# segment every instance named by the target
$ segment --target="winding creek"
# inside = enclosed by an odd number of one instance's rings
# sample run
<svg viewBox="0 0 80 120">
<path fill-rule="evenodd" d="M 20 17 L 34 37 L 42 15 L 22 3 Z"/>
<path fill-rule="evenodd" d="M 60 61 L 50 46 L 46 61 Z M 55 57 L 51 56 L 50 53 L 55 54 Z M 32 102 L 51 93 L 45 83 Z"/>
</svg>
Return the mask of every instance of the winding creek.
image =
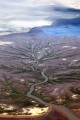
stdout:
<svg viewBox="0 0 80 120">
<path fill-rule="evenodd" d="M 52 107 L 57 110 L 59 110 L 66 115 L 69 120 L 80 120 L 80 119 L 73 114 L 70 109 L 66 107 L 61 105 L 57 105 L 45 102 L 41 99 L 37 97 L 32 95 L 32 93 L 37 85 L 40 85 L 46 83 L 48 81 L 48 77 L 46 76 L 44 71 L 42 71 L 41 74 L 44 78 L 44 82 L 43 80 L 42 82 L 33 84 L 30 89 L 26 96 L 35 100 L 47 106 Z"/>
</svg>

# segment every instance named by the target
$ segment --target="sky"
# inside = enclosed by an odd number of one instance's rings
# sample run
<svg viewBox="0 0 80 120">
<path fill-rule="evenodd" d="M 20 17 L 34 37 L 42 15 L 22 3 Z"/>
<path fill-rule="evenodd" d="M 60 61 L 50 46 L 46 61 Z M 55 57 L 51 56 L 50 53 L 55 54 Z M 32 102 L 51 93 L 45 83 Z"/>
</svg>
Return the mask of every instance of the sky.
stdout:
<svg viewBox="0 0 80 120">
<path fill-rule="evenodd" d="M 0 0 L 0 35 L 11 34 L 11 33 L 22 32 L 26 32 L 30 31 L 30 29 L 35 27 L 50 26 L 57 23 L 58 25 L 58 21 L 65 19 L 63 20 L 69 19 L 71 20 L 75 18 L 80 18 L 80 0 Z"/>
</svg>

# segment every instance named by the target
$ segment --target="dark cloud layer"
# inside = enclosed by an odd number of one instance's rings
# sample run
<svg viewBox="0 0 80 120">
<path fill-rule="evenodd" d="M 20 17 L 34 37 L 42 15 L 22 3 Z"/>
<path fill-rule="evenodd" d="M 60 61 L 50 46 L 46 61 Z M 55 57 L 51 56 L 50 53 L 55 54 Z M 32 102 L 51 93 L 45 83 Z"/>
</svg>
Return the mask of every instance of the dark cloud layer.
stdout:
<svg viewBox="0 0 80 120">
<path fill-rule="evenodd" d="M 54 6 L 51 6 L 49 9 L 51 9 L 54 12 L 55 11 L 57 13 L 58 16 L 57 16 L 57 18 L 54 18 L 54 16 L 52 16 L 50 18 L 47 18 L 48 20 L 52 20 L 53 22 L 52 25 L 54 25 L 54 26 L 62 26 L 62 25 L 65 25 L 66 26 L 66 25 L 73 25 L 73 26 L 78 26 L 78 27 L 80 26 L 80 9 L 68 8 L 67 7 L 60 7 L 60 6 L 56 6 L 54 7 Z M 60 15 L 63 15 L 60 17 Z M 54 21 L 54 19 L 56 20 Z M 59 16 L 59 17 L 58 17 Z"/>
<path fill-rule="evenodd" d="M 80 15 L 80 9 L 69 8 L 65 7 L 61 7 L 57 6 L 59 7 L 54 7 L 54 10 L 57 11 L 61 12 L 65 12 L 69 13 L 70 12 L 79 13 Z"/>
<path fill-rule="evenodd" d="M 66 19 L 59 19 L 55 21 L 57 22 L 55 22 L 51 25 L 57 26 L 66 25 L 64 26 L 69 25 L 78 26 L 79 28 L 80 24 L 80 17 L 78 18 Z"/>
</svg>

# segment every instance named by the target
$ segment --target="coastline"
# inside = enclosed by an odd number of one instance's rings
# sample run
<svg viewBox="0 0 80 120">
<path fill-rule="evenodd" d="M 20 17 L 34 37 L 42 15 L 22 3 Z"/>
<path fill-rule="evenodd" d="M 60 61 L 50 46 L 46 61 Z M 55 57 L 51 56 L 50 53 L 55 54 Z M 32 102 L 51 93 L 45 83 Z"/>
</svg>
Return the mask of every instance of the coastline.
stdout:
<svg viewBox="0 0 80 120">
<path fill-rule="evenodd" d="M 4 115 L 0 114 L 0 118 L 32 118 L 41 117 L 46 115 L 49 114 L 50 111 L 51 113 L 52 107 L 49 107 L 47 111 L 48 112 L 42 113 L 39 115 Z"/>
</svg>

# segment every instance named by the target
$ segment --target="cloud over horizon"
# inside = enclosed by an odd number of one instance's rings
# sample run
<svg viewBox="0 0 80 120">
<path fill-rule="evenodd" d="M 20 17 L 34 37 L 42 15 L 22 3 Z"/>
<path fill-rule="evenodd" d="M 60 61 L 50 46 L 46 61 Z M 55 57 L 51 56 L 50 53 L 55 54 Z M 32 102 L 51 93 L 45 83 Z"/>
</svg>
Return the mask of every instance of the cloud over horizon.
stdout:
<svg viewBox="0 0 80 120">
<path fill-rule="evenodd" d="M 79 0 L 72 0 L 68 1 L 62 0 L 38 0 L 40 1 L 34 0 L 22 0 L 24 1 L 20 0 L 4 0 L 0 1 L 0 35 L 5 34 L 9 34 L 9 33 L 29 31 L 29 29 L 36 27 L 43 26 L 49 26 L 58 19 L 60 18 L 61 19 L 66 19 L 66 18 L 70 19 L 75 18 L 80 16 L 80 12 L 78 11 L 79 9 L 80 10 L 79 8 L 80 2 L 77 1 Z M 75 9 L 74 9 L 76 6 L 77 10 Z M 73 7 L 73 12 L 72 13 L 72 9 Z M 67 11 L 64 10 L 66 9 Z M 59 8 L 59 12 L 58 10 Z"/>
</svg>

